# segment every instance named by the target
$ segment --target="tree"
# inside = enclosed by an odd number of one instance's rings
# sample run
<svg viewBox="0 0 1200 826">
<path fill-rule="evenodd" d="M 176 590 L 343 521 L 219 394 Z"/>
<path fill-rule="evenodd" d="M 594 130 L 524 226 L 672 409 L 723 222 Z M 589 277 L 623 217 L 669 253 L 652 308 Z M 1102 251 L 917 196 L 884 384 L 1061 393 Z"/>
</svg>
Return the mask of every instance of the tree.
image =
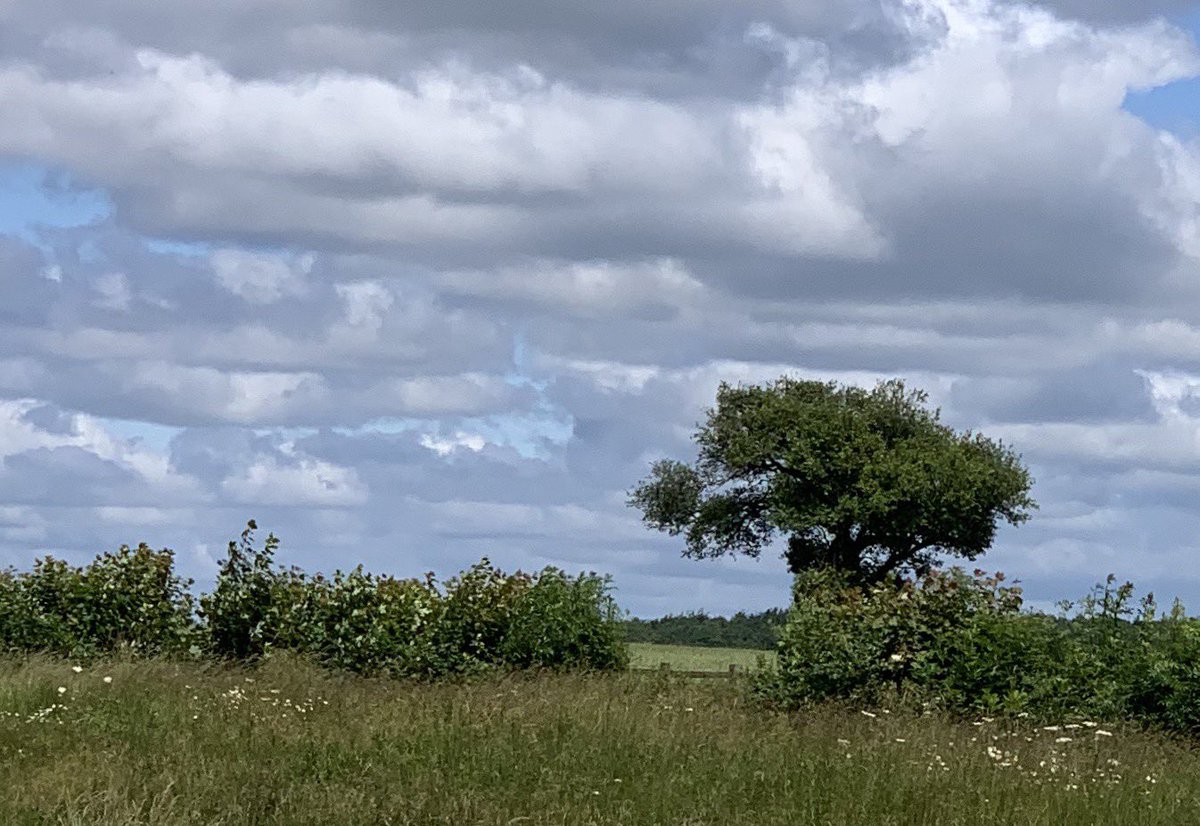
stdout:
<svg viewBox="0 0 1200 826">
<path fill-rule="evenodd" d="M 942 553 L 973 560 L 991 546 L 1000 520 L 1020 525 L 1037 506 L 1028 493 L 1033 480 L 1017 454 L 1001 443 L 972 432 L 957 432 L 940 422 L 940 411 L 927 409 L 928 395 L 897 380 L 879 383 L 873 390 L 784 377 L 765 386 L 720 384 L 716 404 L 694 435 L 700 459 L 693 465 L 667 459 L 653 464 L 651 474 L 630 493 L 629 504 L 641 510 L 646 525 L 686 539 L 685 557 L 704 558 L 740 553 L 756 557 L 780 534 L 788 539 L 785 554 L 791 572 L 824 567 L 843 569 L 870 583 L 909 571 L 924 576 Z"/>
</svg>

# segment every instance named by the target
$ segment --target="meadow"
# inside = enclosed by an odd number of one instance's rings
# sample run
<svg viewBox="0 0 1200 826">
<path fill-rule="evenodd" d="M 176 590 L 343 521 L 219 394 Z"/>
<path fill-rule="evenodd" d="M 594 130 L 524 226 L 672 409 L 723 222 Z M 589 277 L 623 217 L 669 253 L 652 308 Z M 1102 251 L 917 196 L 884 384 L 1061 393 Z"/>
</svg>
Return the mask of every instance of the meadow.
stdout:
<svg viewBox="0 0 1200 826">
<path fill-rule="evenodd" d="M 636 669 L 658 669 L 664 662 L 669 664 L 671 670 L 684 671 L 727 672 L 730 665 L 735 665 L 739 671 L 756 668 L 761 662 L 774 662 L 776 656 L 773 651 L 722 647 L 709 647 L 648 643 L 629 643 L 630 665 Z"/>
<path fill-rule="evenodd" d="M 748 703 L 739 680 L 692 681 L 641 673 L 575 674 L 531 672 L 430 682 L 366 677 L 311 666 L 294 657 L 278 656 L 256 668 L 147 660 L 99 660 L 84 665 L 40 656 L 0 661 L 0 824 L 187 824 L 564 824 L 761 825 L 978 824 L 1179 824 L 1200 822 L 1200 755 L 1184 742 L 1090 720 L 1064 720 L 1054 730 L 1012 719 L 953 719 L 882 708 L 856 710 L 829 705 L 805 712 L 774 713 Z"/>
</svg>

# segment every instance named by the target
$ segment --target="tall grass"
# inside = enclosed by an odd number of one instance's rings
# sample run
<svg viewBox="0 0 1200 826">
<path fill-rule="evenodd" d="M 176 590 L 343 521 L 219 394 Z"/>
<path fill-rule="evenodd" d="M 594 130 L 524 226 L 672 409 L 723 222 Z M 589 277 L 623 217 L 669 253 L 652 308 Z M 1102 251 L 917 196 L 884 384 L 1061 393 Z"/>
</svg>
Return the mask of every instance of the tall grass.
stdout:
<svg viewBox="0 0 1200 826">
<path fill-rule="evenodd" d="M 980 718 L 962 723 L 873 709 L 874 716 L 827 706 L 797 714 L 770 713 L 748 706 L 735 681 L 692 683 L 650 676 L 534 673 L 429 683 L 358 677 L 276 657 L 256 669 L 159 661 L 95 662 L 76 674 L 68 662 L 38 658 L 0 664 L 0 824 L 455 824 L 690 824 L 836 825 L 883 824 L 1088 824 L 1179 824 L 1200 822 L 1200 756 L 1184 744 L 1134 731 L 1083 726 L 1055 731 Z"/>
</svg>

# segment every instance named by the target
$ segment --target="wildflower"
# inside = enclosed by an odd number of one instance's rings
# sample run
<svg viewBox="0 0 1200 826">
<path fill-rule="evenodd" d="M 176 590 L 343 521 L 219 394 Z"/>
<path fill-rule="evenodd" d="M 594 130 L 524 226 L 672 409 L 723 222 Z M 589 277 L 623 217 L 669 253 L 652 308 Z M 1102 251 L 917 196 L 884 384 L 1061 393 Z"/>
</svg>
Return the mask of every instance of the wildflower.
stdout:
<svg viewBox="0 0 1200 826">
<path fill-rule="evenodd" d="M 1113 736 L 1112 732 L 1106 730 L 1100 729 L 1096 729 L 1095 734 L 1097 736 L 1111 737 Z"/>
<path fill-rule="evenodd" d="M 1052 725 L 1053 726 L 1046 726 L 1041 730 L 1052 732 L 1060 731 L 1060 727 Z"/>
<path fill-rule="evenodd" d="M 72 671 L 77 674 L 81 673 L 83 670 L 82 666 L 76 665 L 72 667 Z"/>
<path fill-rule="evenodd" d="M 67 692 L 67 688 L 65 686 L 61 686 L 57 688 L 57 692 L 61 695 L 65 694 Z"/>
<path fill-rule="evenodd" d="M 903 743 L 907 742 L 905 738 L 895 738 L 895 742 L 899 743 Z"/>
<path fill-rule="evenodd" d="M 902 654 L 898 653 L 893 653 L 890 657 L 890 661 L 895 663 L 902 662 L 904 658 Z"/>
<path fill-rule="evenodd" d="M 876 718 L 877 716 L 876 714 L 869 711 L 863 710 L 860 714 L 869 718 Z"/>
<path fill-rule="evenodd" d="M 111 684 L 113 680 L 114 679 L 110 676 L 105 676 L 102 681 L 106 684 Z"/>
<path fill-rule="evenodd" d="M 1065 737 L 1060 737 L 1056 738 L 1055 742 L 1060 744 L 1072 742 L 1073 738 L 1063 736 Z"/>
</svg>

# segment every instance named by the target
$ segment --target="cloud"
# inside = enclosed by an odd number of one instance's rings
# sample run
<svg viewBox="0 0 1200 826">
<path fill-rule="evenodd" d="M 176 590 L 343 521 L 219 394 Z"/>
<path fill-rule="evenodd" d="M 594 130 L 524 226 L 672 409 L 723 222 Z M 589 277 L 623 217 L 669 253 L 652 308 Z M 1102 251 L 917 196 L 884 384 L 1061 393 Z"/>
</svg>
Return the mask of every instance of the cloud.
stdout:
<svg viewBox="0 0 1200 826">
<path fill-rule="evenodd" d="M 553 564 L 613 572 L 623 604 L 637 611 L 758 608 L 787 601 L 787 578 L 778 559 L 699 564 L 679 558 L 679 542 L 644 530 L 624 498 L 654 458 L 694 456 L 690 435 L 721 381 L 766 381 L 784 373 L 867 385 L 897 374 L 928 390 L 949 423 L 1003 437 L 1024 453 L 1038 481 L 1039 518 L 1002 536 L 987 564 L 1009 568 L 1039 601 L 1075 595 L 1109 570 L 1195 597 L 1200 587 L 1171 576 L 1191 559 L 1200 451 L 1199 159 L 1193 140 L 1156 129 L 1123 108 L 1127 95 L 1200 74 L 1200 55 L 1179 3 L 969 0 L 693 1 L 584 5 L 268 2 L 74 4 L 0 4 L 0 169 L 0 254 L 0 562 L 21 563 L 51 547 L 78 560 L 110 543 L 149 540 L 183 549 L 179 563 L 200 578 L 212 576 L 213 554 L 251 516 L 284 537 L 284 560 L 324 570 L 358 564 L 408 575 L 432 568 L 445 574 L 486 554 L 508 568 Z"/>
<path fill-rule="evenodd" d="M 290 295 L 302 295 L 306 288 L 305 279 L 312 269 L 315 258 L 310 254 L 294 257 L 251 252 L 237 249 L 221 249 L 213 252 L 210 257 L 213 274 L 220 286 L 251 304 L 268 304 Z"/>
</svg>

